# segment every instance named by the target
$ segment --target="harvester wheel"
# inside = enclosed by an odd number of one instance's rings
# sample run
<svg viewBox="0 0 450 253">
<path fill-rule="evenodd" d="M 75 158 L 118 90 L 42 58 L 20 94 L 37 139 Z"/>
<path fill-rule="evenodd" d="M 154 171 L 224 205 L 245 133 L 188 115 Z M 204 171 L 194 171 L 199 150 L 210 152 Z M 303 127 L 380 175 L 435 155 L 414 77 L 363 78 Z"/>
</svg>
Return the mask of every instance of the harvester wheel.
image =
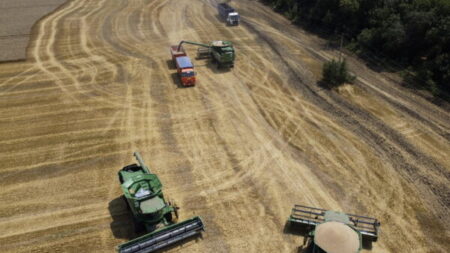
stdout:
<svg viewBox="0 0 450 253">
<path fill-rule="evenodd" d="M 141 232 L 145 231 L 145 225 L 137 220 L 137 219 L 133 217 L 133 221 L 134 229 L 135 233 L 138 234 L 143 233 Z"/>
<path fill-rule="evenodd" d="M 174 205 L 174 211 L 175 219 L 178 220 L 179 216 L 178 211 L 179 207 L 175 204 Z"/>
<path fill-rule="evenodd" d="M 125 204 L 128 211 L 132 210 L 131 209 L 125 196 L 126 195 L 122 195 L 122 198 Z"/>
</svg>

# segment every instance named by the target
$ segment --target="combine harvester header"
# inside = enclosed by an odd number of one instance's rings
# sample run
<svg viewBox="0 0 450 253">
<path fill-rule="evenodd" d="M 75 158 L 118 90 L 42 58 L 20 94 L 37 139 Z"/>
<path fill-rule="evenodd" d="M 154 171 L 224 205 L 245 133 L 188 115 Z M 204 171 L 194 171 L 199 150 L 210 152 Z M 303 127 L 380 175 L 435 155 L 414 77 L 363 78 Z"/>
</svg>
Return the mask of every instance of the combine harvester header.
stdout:
<svg viewBox="0 0 450 253">
<path fill-rule="evenodd" d="M 195 217 L 169 226 L 163 228 L 163 229 L 152 232 L 132 240 L 118 246 L 117 251 L 121 253 L 143 253 L 152 252 L 156 251 L 165 247 L 176 243 L 185 239 L 196 235 L 203 231 L 203 225 L 202 221 L 199 217 Z"/>
<path fill-rule="evenodd" d="M 296 229 L 307 239 L 311 239 L 308 246 L 315 253 L 329 252 L 352 253 L 360 252 L 362 246 L 377 241 L 378 237 L 380 223 L 377 219 L 369 217 L 343 213 L 334 211 L 300 205 L 295 205 L 288 220 L 290 229 Z"/>
<path fill-rule="evenodd" d="M 139 153 L 135 152 L 134 154 L 140 165 L 135 164 L 129 165 L 121 169 L 118 174 L 125 200 L 129 209 L 132 213 L 135 227 L 144 229 L 149 233 L 117 246 L 116 250 L 121 253 L 147 253 L 155 251 L 176 243 L 190 237 L 198 235 L 205 229 L 202 221 L 199 216 L 177 223 L 178 214 L 178 207 L 165 199 L 162 190 L 162 185 L 157 175 L 151 173 Z"/>
</svg>

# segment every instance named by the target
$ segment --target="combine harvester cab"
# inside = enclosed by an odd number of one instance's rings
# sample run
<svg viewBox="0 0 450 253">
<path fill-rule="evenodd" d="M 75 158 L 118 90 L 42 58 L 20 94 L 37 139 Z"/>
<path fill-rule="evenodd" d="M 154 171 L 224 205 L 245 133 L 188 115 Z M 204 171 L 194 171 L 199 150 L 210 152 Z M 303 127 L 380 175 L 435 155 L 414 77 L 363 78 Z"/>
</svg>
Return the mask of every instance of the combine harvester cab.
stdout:
<svg viewBox="0 0 450 253">
<path fill-rule="evenodd" d="M 219 69 L 221 67 L 230 67 L 230 68 L 234 67 L 235 55 L 235 51 L 232 42 L 228 41 L 224 41 L 218 40 L 220 41 L 212 41 L 211 44 L 211 51 L 213 58 L 217 61 Z"/>
<path fill-rule="evenodd" d="M 181 82 L 184 87 L 191 86 L 195 86 L 196 82 L 196 74 L 194 70 L 194 67 L 190 59 L 187 55 L 183 47 L 181 46 L 176 46 L 176 45 L 170 47 L 170 51 L 172 56 L 172 60 L 173 60 L 176 66 L 178 74 L 180 78 Z"/>
<path fill-rule="evenodd" d="M 305 241 L 309 240 L 308 248 L 314 253 L 332 252 L 346 252 L 355 253 L 360 251 L 364 245 L 368 245 L 377 241 L 378 237 L 380 223 L 377 219 L 369 217 L 343 213 L 334 211 L 299 205 L 295 205 L 288 220 L 289 229 L 295 230 L 305 237 Z"/>
<path fill-rule="evenodd" d="M 141 158 L 138 152 L 134 153 L 140 165 L 134 164 L 125 167 L 119 171 L 119 179 L 124 196 L 128 206 L 133 215 L 133 220 L 136 227 L 143 227 L 149 233 L 115 247 L 118 253 L 146 253 L 155 251 L 176 243 L 190 237 L 198 235 L 204 230 L 204 225 L 200 217 L 196 217 L 177 223 L 178 213 L 178 207 L 172 203 L 165 200 L 162 190 L 162 185 L 157 175 L 152 174 Z"/>
</svg>

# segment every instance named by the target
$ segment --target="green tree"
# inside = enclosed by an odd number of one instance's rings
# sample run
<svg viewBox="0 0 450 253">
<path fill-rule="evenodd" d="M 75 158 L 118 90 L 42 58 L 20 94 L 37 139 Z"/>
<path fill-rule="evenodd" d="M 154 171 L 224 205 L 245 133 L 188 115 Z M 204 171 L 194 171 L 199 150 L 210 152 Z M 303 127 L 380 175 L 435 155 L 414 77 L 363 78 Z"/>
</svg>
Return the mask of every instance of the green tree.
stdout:
<svg viewBox="0 0 450 253">
<path fill-rule="evenodd" d="M 333 59 L 333 60 L 327 62 L 323 65 L 322 82 L 329 87 L 335 87 L 341 85 L 345 83 L 352 83 L 355 79 L 355 77 L 348 73 L 347 65 L 345 59 L 343 60 L 337 60 L 337 61 Z"/>
<path fill-rule="evenodd" d="M 326 31 L 331 35 L 336 34 L 344 34 L 352 44 L 353 49 L 366 56 L 375 55 L 384 59 L 391 60 L 396 66 L 413 71 L 412 77 L 416 77 L 416 82 L 423 85 L 418 86 L 427 89 L 438 95 L 445 93 L 450 94 L 450 0 L 263 0 L 295 22 L 313 30 Z M 414 79 L 408 78 L 407 82 Z"/>
</svg>

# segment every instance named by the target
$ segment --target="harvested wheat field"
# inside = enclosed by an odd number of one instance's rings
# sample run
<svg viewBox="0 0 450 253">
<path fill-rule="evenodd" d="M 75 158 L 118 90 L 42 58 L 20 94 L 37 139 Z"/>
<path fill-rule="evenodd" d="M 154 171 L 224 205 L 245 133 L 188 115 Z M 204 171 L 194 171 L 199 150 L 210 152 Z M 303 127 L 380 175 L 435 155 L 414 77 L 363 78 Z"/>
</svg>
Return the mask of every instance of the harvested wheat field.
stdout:
<svg viewBox="0 0 450 253">
<path fill-rule="evenodd" d="M 41 20 L 34 26 L 27 52 L 27 62 L 0 63 L 0 252 L 112 252 L 115 246 L 133 237 L 131 223 L 121 195 L 117 174 L 119 169 L 135 161 L 132 152 L 139 150 L 147 163 L 163 182 L 165 191 L 180 207 L 181 220 L 199 214 L 207 227 L 202 237 L 171 248 L 166 252 L 297 252 L 303 241 L 302 237 L 282 232 L 291 208 L 295 203 L 375 217 L 381 221 L 381 235 L 370 252 L 448 252 L 450 245 L 449 219 L 450 175 L 450 112 L 401 87 L 395 75 L 374 71 L 355 58 L 347 56 L 349 67 L 358 77 L 355 84 L 332 90 L 323 89 L 317 83 L 321 76 L 322 63 L 338 55 L 325 41 L 305 32 L 257 1 L 232 1 L 242 17 L 241 26 L 229 27 L 217 17 L 217 0 L 71 0 Z M 237 56 L 233 70 L 218 69 L 207 60 L 193 60 L 198 76 L 198 84 L 192 88 L 179 88 L 176 72 L 172 65 L 169 47 L 181 40 L 208 42 L 215 40 L 231 40 L 235 45 Z M 197 47 L 187 45 L 188 54 L 194 57 Z"/>
</svg>

